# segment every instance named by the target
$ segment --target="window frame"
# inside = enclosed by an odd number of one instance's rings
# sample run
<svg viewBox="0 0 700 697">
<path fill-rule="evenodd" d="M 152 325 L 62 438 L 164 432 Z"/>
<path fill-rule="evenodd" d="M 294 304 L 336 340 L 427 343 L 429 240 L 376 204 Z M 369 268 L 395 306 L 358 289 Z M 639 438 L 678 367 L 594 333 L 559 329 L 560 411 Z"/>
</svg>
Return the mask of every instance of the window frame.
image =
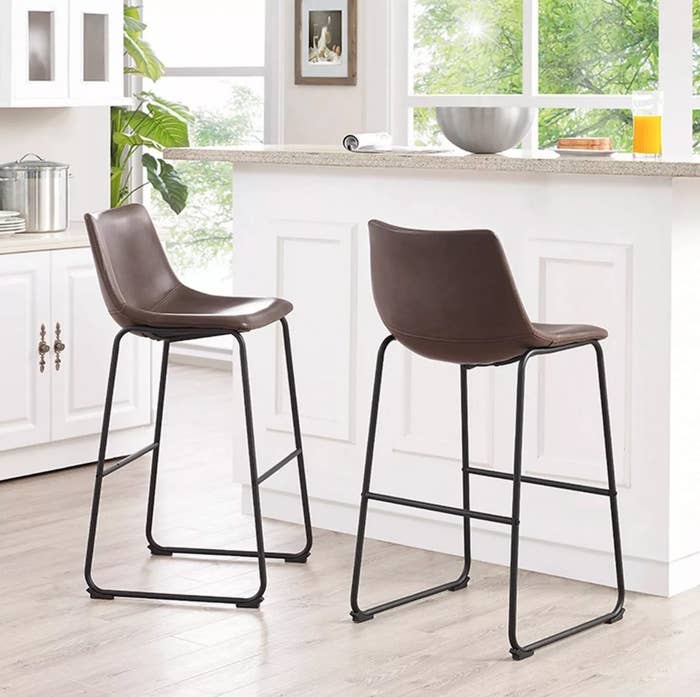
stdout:
<svg viewBox="0 0 700 697">
<path fill-rule="evenodd" d="M 282 72 L 280 63 L 281 57 L 279 47 L 282 41 L 279 3 L 275 0 L 265 0 L 265 48 L 263 65 L 226 65 L 191 67 L 193 66 L 165 66 L 164 77 L 186 77 L 190 78 L 205 77 L 262 77 L 264 82 L 264 130 L 263 139 L 265 144 L 279 144 L 282 140 L 282 128 L 281 91 L 282 87 L 281 78 Z M 149 0 L 142 0 L 144 22 L 148 23 L 148 8 Z"/>
<path fill-rule="evenodd" d="M 492 94 L 466 95 L 462 94 L 414 95 L 410 55 L 413 46 L 411 0 L 391 0 L 392 51 L 391 86 L 391 131 L 397 144 L 409 144 L 412 138 L 412 112 L 414 108 L 444 106 L 518 106 L 538 108 L 632 109 L 632 95 L 540 94 L 538 87 L 539 78 L 538 33 L 539 0 L 523 0 L 523 94 L 496 95 Z M 693 0 L 658 0 L 659 24 L 659 89 L 664 95 L 663 130 L 664 156 L 673 159 L 689 159 L 693 150 L 692 115 L 693 109 L 700 109 L 700 95 L 694 95 L 693 77 Z M 538 150 L 538 120 L 536 119 L 523 144 L 525 149 Z"/>
</svg>

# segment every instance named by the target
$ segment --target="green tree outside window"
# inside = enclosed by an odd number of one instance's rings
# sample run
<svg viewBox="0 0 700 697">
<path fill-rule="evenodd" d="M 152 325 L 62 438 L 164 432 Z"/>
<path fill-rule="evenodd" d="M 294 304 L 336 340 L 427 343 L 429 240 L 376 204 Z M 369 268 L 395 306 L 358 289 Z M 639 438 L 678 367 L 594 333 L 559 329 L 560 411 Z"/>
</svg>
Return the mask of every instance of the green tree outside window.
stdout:
<svg viewBox="0 0 700 697">
<path fill-rule="evenodd" d="M 635 91 L 658 89 L 658 0 L 539 0 L 539 93 L 544 94 L 628 94 Z M 418 94 L 517 94 L 522 92 L 522 0 L 414 0 L 414 53 L 416 57 L 414 90 Z M 625 150 L 631 147 L 631 113 L 627 110 L 541 109 L 539 115 L 540 147 L 550 147 L 562 136 L 606 135 L 612 137 L 616 148 Z M 414 130 L 417 143 L 435 143 L 439 136 L 433 109 L 414 109 Z M 695 0 L 695 17 L 700 20 L 700 0 Z"/>
</svg>

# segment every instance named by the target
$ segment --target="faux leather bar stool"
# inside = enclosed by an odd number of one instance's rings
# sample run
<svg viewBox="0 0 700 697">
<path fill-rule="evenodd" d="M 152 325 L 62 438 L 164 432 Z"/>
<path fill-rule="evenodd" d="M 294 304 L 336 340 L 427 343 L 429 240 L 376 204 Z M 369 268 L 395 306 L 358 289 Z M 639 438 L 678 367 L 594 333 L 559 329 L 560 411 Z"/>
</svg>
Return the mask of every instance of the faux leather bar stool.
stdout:
<svg viewBox="0 0 700 697">
<path fill-rule="evenodd" d="M 207 295 L 187 287 L 178 280 L 168 262 L 148 213 L 142 205 L 128 205 L 101 214 L 98 218 L 86 214 L 85 219 L 103 296 L 110 314 L 122 328 L 114 338 L 96 475 L 85 564 L 85 576 L 91 597 L 101 599 L 123 597 L 234 604 L 239 607 L 259 607 L 266 588 L 266 558 L 281 559 L 286 562 L 305 563 L 312 547 L 312 533 L 289 331 L 285 317 L 294 309 L 288 301 L 274 298 L 242 298 Z M 239 346 L 256 541 L 256 550 L 236 550 L 197 548 L 160 545 L 152 536 L 159 454 L 169 351 L 171 343 L 232 334 Z M 101 492 L 104 478 L 150 452 L 151 470 L 145 534 L 152 555 L 170 556 L 176 554 L 257 558 L 259 571 L 259 586 L 256 593 L 248 597 L 231 597 L 109 589 L 98 586 L 93 579 L 92 568 Z M 281 322 L 285 350 L 295 450 L 260 476 L 256 458 L 247 355 L 244 334 L 275 323 Z M 161 370 L 153 443 L 114 464 L 106 465 L 106 451 L 120 342 L 129 333 L 163 343 Z M 299 552 L 266 552 L 264 546 L 259 487 L 262 482 L 293 460 L 297 462 L 306 539 L 304 546 Z"/>
<path fill-rule="evenodd" d="M 512 657 L 518 661 L 533 655 L 536 649 L 604 623 L 613 623 L 623 618 L 625 593 L 616 488 L 603 352 L 599 342 L 608 336 L 605 329 L 586 325 L 554 325 L 531 323 L 520 299 L 501 244 L 493 232 L 486 230 L 436 231 L 405 229 L 377 221 L 370 221 L 372 287 L 380 317 L 391 333 L 381 344 L 377 359 L 351 593 L 352 618 L 361 623 L 386 610 L 447 590 L 454 591 L 467 587 L 471 562 L 470 539 L 470 519 L 479 519 L 507 525 L 511 528 L 509 611 L 508 633 Z M 617 602 L 610 612 L 524 646 L 519 643 L 517 636 L 518 565 L 521 483 L 564 489 L 609 498 L 617 585 Z M 385 352 L 394 339 L 421 356 L 460 365 L 463 508 L 456 508 L 372 492 L 371 476 Z M 607 489 L 522 475 L 523 418 L 526 368 L 532 357 L 591 346 L 596 354 L 608 480 Z M 363 610 L 358 603 L 358 595 L 366 520 L 370 500 L 450 514 L 463 518 L 464 568 L 458 579 Z M 497 366 L 518 363 L 514 465 L 513 474 L 472 467 L 469 462 L 467 372 L 480 366 Z M 470 474 L 512 481 L 512 511 L 509 517 L 475 511 L 470 508 Z"/>
</svg>

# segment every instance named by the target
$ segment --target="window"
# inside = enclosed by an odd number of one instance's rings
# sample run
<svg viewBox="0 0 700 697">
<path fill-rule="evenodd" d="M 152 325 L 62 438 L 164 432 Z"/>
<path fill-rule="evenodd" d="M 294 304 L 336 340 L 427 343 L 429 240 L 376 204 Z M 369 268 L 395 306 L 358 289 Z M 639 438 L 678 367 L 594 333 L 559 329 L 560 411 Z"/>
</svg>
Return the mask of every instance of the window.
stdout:
<svg viewBox="0 0 700 697">
<path fill-rule="evenodd" d="M 191 145 L 198 146 L 258 144 L 272 139 L 271 122 L 265 118 L 265 94 L 268 83 L 265 65 L 266 49 L 266 3 L 262 1 L 236 0 L 198 0 L 196 6 L 164 0 L 143 0 L 147 37 L 157 55 L 166 65 L 165 76 L 154 85 L 146 85 L 161 97 L 183 103 L 193 112 L 195 120 L 190 130 Z M 232 282 L 232 218 L 233 202 L 231 167 L 225 163 L 181 162 L 176 165 L 189 188 L 188 206 L 179 216 L 174 215 L 159 196 L 149 188 L 147 204 L 153 215 L 176 273 L 188 284 L 208 292 L 230 294 Z"/>
<path fill-rule="evenodd" d="M 664 120 L 665 152 L 681 158 L 691 153 L 691 111 L 694 106 L 693 131 L 696 146 L 700 138 L 700 100 L 692 96 L 691 75 L 694 68 L 695 90 L 700 88 L 700 0 L 408 0 L 395 4 L 395 22 L 409 37 L 405 44 L 397 34 L 394 74 L 399 83 L 394 89 L 393 130 L 397 139 L 422 145 L 442 142 L 433 109 L 440 105 L 519 105 L 537 108 L 539 116 L 524 145 L 530 148 L 549 148 L 562 136 L 610 135 L 617 150 L 631 150 L 632 94 L 637 91 L 662 90 L 665 98 Z"/>
</svg>

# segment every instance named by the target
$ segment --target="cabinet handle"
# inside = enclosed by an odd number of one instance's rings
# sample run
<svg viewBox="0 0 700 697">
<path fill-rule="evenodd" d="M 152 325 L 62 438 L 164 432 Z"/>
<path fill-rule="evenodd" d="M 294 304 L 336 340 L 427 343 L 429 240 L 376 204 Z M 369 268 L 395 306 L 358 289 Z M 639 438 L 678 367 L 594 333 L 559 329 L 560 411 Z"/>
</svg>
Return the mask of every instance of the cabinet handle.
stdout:
<svg viewBox="0 0 700 697">
<path fill-rule="evenodd" d="M 55 355 L 55 368 L 57 371 L 60 370 L 61 364 L 61 354 L 66 348 L 65 344 L 61 340 L 61 326 L 59 322 L 57 322 L 55 332 L 55 340 L 53 348 Z"/>
<path fill-rule="evenodd" d="M 40 340 L 38 346 L 38 352 L 40 357 L 39 364 L 39 368 L 42 374 L 45 370 L 46 362 L 45 355 L 51 350 L 49 345 L 45 342 L 46 334 L 46 326 L 42 323 L 40 330 Z"/>
</svg>

